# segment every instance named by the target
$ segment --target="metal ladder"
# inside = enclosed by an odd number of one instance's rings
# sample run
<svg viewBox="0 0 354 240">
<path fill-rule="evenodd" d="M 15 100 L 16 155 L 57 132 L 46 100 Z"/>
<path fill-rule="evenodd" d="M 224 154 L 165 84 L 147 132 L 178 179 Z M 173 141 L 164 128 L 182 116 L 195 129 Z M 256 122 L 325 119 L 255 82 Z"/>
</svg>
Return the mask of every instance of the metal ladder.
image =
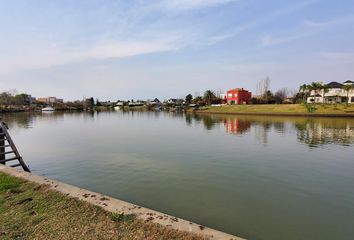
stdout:
<svg viewBox="0 0 354 240">
<path fill-rule="evenodd" d="M 7 162 L 18 161 L 18 163 L 10 165 L 8 166 L 13 167 L 19 167 L 21 166 L 24 171 L 29 172 L 30 172 L 29 168 L 28 167 L 23 160 L 16 147 L 9 134 L 7 130 L 8 128 L 6 124 L 4 122 L 0 121 L 0 164 L 1 164 L 5 165 Z M 7 158 L 8 155 L 13 155 L 11 156 Z"/>
</svg>

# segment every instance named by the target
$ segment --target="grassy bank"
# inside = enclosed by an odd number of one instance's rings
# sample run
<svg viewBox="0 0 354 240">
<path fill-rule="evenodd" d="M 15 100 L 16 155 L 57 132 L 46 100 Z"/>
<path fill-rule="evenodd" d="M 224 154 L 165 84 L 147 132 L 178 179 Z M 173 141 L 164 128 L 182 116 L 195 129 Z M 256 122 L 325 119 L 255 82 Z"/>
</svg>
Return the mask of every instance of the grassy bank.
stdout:
<svg viewBox="0 0 354 240">
<path fill-rule="evenodd" d="M 128 239 L 205 239 L 199 236 L 177 231 L 150 222 L 146 222 L 136 219 L 134 215 L 127 215 L 113 214 L 106 211 L 101 208 L 49 189 L 44 185 L 39 185 L 16 178 L 0 172 L 0 239 Z"/>
<path fill-rule="evenodd" d="M 233 114 L 231 113 L 238 114 L 236 113 L 245 114 L 264 114 L 275 115 L 279 114 L 290 115 L 308 115 L 306 114 L 315 115 L 354 115 L 354 103 L 348 106 L 341 104 L 336 106 L 334 105 L 330 105 L 316 104 L 314 112 L 310 113 L 304 104 L 271 104 L 267 105 L 229 105 L 217 107 L 207 107 L 197 111 L 198 112 L 203 112 Z"/>
</svg>

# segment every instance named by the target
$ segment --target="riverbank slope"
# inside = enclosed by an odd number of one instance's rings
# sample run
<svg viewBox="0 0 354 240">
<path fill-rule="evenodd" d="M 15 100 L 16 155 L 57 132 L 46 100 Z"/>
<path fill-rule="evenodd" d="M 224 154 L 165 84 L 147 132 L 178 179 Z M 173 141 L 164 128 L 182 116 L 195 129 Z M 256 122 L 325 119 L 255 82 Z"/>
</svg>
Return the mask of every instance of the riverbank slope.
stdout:
<svg viewBox="0 0 354 240">
<path fill-rule="evenodd" d="M 319 104 L 314 106 L 315 110 L 314 112 L 310 113 L 304 104 L 269 104 L 265 105 L 229 105 L 213 107 L 213 106 L 203 108 L 193 112 L 200 113 L 216 113 L 223 114 L 262 115 L 274 115 L 297 116 L 317 116 L 342 117 L 354 117 L 354 104 L 346 106 L 342 104 L 334 105 L 325 105 Z"/>
<path fill-rule="evenodd" d="M 63 183 L 0 165 L 0 239 L 7 239 L 128 239 L 189 239 L 193 240 L 210 239 L 240 239 L 233 236 L 192 223 L 184 220 L 141 207 L 116 199 Z"/>
</svg>

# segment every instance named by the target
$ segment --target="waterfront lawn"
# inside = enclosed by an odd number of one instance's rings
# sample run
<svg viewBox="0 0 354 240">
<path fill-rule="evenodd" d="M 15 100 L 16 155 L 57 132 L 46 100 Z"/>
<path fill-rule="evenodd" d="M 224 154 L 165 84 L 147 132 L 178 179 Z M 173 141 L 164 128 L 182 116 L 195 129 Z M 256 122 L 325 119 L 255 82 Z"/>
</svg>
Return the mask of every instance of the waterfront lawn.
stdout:
<svg viewBox="0 0 354 240">
<path fill-rule="evenodd" d="M 292 114 L 307 114 L 308 111 L 304 104 L 266 104 L 262 105 L 228 105 L 217 107 L 207 107 L 200 110 L 201 112 L 206 111 L 204 112 L 237 113 L 268 113 L 275 114 L 279 113 Z M 345 104 L 338 104 L 337 106 L 333 104 L 317 104 L 313 107 L 316 107 L 315 114 L 354 114 L 354 104 L 346 106 Z"/>
<path fill-rule="evenodd" d="M 89 239 L 197 239 L 205 239 L 201 237 L 183 232 L 172 230 L 157 224 L 143 222 L 137 219 L 132 215 L 111 214 L 101 208 L 49 189 L 44 185 L 39 185 L 16 178 L 0 172 L 0 239 Z"/>
</svg>

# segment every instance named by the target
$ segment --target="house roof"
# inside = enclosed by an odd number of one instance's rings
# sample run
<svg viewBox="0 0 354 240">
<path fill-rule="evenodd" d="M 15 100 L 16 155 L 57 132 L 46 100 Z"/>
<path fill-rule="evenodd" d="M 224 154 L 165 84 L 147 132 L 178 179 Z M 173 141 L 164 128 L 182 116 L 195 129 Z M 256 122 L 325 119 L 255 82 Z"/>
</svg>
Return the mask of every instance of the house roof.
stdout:
<svg viewBox="0 0 354 240">
<path fill-rule="evenodd" d="M 349 80 L 348 80 L 343 83 L 354 83 L 353 81 Z"/>
<path fill-rule="evenodd" d="M 239 91 L 249 91 L 243 88 L 234 88 L 236 89 L 231 89 L 226 92 L 229 92 L 234 91 L 232 92 Z"/>
<path fill-rule="evenodd" d="M 343 84 L 336 82 L 331 82 L 328 84 L 329 88 L 342 88 L 343 86 Z"/>
</svg>

